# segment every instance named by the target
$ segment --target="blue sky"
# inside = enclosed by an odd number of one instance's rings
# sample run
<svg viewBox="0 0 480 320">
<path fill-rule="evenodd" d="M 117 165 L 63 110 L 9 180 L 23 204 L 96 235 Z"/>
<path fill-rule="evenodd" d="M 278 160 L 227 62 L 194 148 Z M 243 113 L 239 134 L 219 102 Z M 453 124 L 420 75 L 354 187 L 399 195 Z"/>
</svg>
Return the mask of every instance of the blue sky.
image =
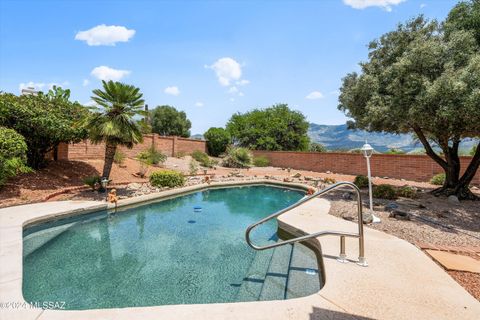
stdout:
<svg viewBox="0 0 480 320">
<path fill-rule="evenodd" d="M 223 126 L 233 113 L 246 111 L 255 107 L 265 107 L 277 103 L 286 103 L 305 114 L 310 122 L 322 124 L 343 124 L 347 118 L 336 107 L 341 78 L 349 72 L 359 70 L 357 63 L 367 58 L 367 42 L 392 29 L 399 23 L 422 13 L 430 18 L 443 19 L 457 1 L 443 0 L 336 0 L 314 1 L 97 1 L 42 1 L 0 0 L 0 90 L 19 94 L 21 86 L 34 85 L 45 91 L 53 83 L 72 89 L 72 98 L 82 103 L 89 103 L 92 89 L 100 87 L 100 79 L 113 79 L 139 86 L 150 108 L 158 105 L 169 104 L 185 111 L 192 122 L 192 134 L 203 132 L 212 126 Z"/>
</svg>

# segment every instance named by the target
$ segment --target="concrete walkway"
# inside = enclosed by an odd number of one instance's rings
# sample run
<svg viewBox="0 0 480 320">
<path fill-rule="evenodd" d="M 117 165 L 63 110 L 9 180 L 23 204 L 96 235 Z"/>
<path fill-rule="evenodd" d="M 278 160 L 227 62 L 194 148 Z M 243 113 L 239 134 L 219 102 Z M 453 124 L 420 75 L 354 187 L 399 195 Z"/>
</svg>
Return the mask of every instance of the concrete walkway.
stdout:
<svg viewBox="0 0 480 320">
<path fill-rule="evenodd" d="M 339 253 L 339 237 L 320 237 L 324 259 L 326 283 L 319 293 L 298 299 L 273 301 L 198 305 L 174 305 L 166 306 L 68 311 L 35 309 L 24 303 L 22 293 L 22 227 L 35 221 L 105 208 L 105 203 L 65 201 L 44 203 L 0 209 L 0 319 L 10 320 L 19 319 L 143 319 L 277 319 L 449 319 L 478 319 L 480 314 L 480 304 L 428 257 L 414 246 L 400 239 L 372 229 L 365 228 L 366 255 L 369 266 L 365 268 L 352 263 L 342 264 L 335 260 Z M 279 222 L 291 232 L 307 233 L 322 230 L 332 230 L 356 232 L 357 224 L 328 215 L 330 203 L 322 199 L 315 199 L 282 216 Z M 199 190 L 208 186 L 199 185 L 121 201 L 123 205 Z M 354 260 L 358 255 L 358 244 L 356 239 L 347 239 L 347 255 Z M 222 182 L 211 186 L 229 186 L 235 182 Z M 272 183 L 260 179 L 257 183 Z"/>
</svg>

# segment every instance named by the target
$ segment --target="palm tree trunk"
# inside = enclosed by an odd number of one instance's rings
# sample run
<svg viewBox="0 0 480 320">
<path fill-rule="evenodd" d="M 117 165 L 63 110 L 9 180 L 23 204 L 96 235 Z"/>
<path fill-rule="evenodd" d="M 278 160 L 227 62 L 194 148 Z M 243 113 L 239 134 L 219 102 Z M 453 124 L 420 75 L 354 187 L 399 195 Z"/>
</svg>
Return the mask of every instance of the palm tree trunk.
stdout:
<svg viewBox="0 0 480 320">
<path fill-rule="evenodd" d="M 103 171 L 102 176 L 108 179 L 112 168 L 114 157 L 114 156 L 116 152 L 117 145 L 108 142 L 106 143 L 105 156 Z"/>
</svg>

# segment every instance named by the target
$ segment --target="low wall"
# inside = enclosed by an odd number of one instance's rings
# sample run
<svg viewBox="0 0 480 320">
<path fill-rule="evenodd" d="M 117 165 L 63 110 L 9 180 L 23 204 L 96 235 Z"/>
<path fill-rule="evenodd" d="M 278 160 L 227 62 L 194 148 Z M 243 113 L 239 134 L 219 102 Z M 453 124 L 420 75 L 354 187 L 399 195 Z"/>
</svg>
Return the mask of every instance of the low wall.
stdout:
<svg viewBox="0 0 480 320">
<path fill-rule="evenodd" d="M 156 134 L 147 134 L 149 135 L 144 135 L 143 142 L 136 145 L 131 149 L 121 146 L 118 148 L 128 157 L 135 157 L 141 152 L 155 145 L 155 149 L 169 156 L 174 156 L 180 152 L 186 154 L 190 154 L 194 151 L 200 150 L 198 151 L 206 152 L 206 141 L 176 137 L 177 136 L 160 136 Z M 94 159 L 103 159 L 105 154 L 105 143 L 93 144 L 88 140 L 79 143 L 65 144 L 60 144 L 58 155 L 58 159 L 69 160 Z"/>
<path fill-rule="evenodd" d="M 268 158 L 272 166 L 323 172 L 330 171 L 335 173 L 357 175 L 367 175 L 367 170 L 365 158 L 361 154 L 349 153 L 329 153 L 273 151 L 253 151 L 255 156 L 264 156 Z M 386 177 L 419 181 L 428 181 L 436 174 L 443 172 L 443 169 L 429 157 L 425 155 L 399 155 L 373 154 L 371 160 L 372 176 Z M 470 162 L 472 157 L 460 157 L 462 173 Z M 480 172 L 477 173 L 472 182 L 476 184 L 480 184 Z"/>
</svg>

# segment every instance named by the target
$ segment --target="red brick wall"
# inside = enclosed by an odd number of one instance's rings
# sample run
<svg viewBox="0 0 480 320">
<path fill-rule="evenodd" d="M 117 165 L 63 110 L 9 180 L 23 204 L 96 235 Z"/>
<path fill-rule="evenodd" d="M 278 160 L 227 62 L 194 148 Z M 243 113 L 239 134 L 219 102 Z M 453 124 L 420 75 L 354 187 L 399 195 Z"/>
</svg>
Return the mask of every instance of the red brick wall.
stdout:
<svg viewBox="0 0 480 320">
<path fill-rule="evenodd" d="M 155 145 L 155 149 L 169 156 L 173 156 L 180 151 L 190 155 L 194 151 L 198 150 L 206 152 L 206 141 L 174 137 L 165 137 L 154 134 L 148 134 L 150 135 L 145 135 L 142 143 L 137 144 L 131 149 L 124 147 L 118 147 L 128 157 L 136 157 L 141 152 Z M 90 159 L 103 159 L 105 152 L 105 146 L 103 143 L 99 144 L 93 144 L 88 140 L 73 144 L 61 144 L 59 147 L 59 159 L 69 160 Z"/>
<path fill-rule="evenodd" d="M 255 156 L 263 155 L 269 159 L 272 166 L 315 171 L 320 172 L 330 171 L 336 173 L 358 175 L 367 175 L 366 159 L 360 154 L 348 153 L 325 153 L 303 152 L 263 151 L 254 151 Z M 430 158 L 425 155 L 396 155 L 374 154 L 371 159 L 372 176 L 386 177 L 419 181 L 429 181 L 435 174 L 443 172 L 442 168 Z M 469 164 L 471 157 L 460 157 L 462 172 Z M 474 178 L 473 183 L 480 184 L 480 170 Z"/>
</svg>

